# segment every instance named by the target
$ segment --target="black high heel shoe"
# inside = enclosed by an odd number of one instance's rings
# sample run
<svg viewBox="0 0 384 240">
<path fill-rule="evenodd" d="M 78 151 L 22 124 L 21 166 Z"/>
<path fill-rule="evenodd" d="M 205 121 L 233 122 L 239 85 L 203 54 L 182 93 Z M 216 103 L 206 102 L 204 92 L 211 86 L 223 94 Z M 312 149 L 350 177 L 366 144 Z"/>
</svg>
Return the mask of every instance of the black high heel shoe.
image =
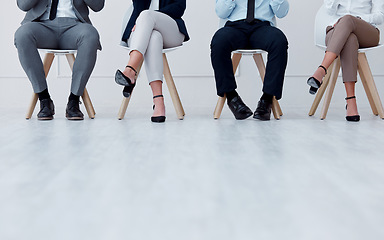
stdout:
<svg viewBox="0 0 384 240">
<path fill-rule="evenodd" d="M 166 118 L 165 116 L 152 116 L 151 119 L 151 121 L 157 123 L 161 123 L 165 122 Z M 157 95 L 152 98 L 154 99 L 159 97 L 163 97 L 163 95 Z M 153 110 L 155 107 L 155 105 L 153 105 Z"/>
<path fill-rule="evenodd" d="M 323 82 L 321 82 L 315 78 L 314 77 L 310 77 L 307 81 L 307 83 L 310 87 L 309 93 L 313 95 L 314 94 L 315 94 L 320 87 L 322 83 Z M 319 68 L 323 68 L 325 72 L 325 76 L 327 74 L 327 70 L 324 66 L 320 65 Z"/>
<path fill-rule="evenodd" d="M 354 115 L 352 116 L 346 116 L 346 119 L 347 121 L 356 122 L 360 121 L 360 115 Z M 344 98 L 346 99 L 344 100 L 354 99 L 357 97 L 353 96 L 351 97 Z M 346 109 L 347 111 L 348 104 L 346 104 Z"/>
<path fill-rule="evenodd" d="M 135 79 L 134 77 L 135 82 L 133 83 L 132 84 L 132 80 L 126 76 L 119 70 L 116 71 L 115 78 L 115 82 L 120 85 L 125 86 L 123 90 L 123 94 L 126 98 L 130 97 L 131 94 L 136 84 L 137 75 L 137 71 L 131 66 L 127 65 L 126 67 L 132 69 L 135 73 Z"/>
</svg>

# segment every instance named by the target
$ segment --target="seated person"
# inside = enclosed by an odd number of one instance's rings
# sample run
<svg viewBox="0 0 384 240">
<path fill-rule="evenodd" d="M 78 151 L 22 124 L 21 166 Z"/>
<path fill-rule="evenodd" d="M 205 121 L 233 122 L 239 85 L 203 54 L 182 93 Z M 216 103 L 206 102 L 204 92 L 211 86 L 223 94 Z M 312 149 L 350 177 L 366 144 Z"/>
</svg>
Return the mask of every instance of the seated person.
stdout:
<svg viewBox="0 0 384 240">
<path fill-rule="evenodd" d="M 355 94 L 355 84 L 357 80 L 358 52 L 358 48 L 365 48 L 377 46 L 380 40 L 380 30 L 376 27 L 384 22 L 384 0 L 378 0 L 359 1 L 337 0 L 324 0 L 324 4 L 329 16 L 329 23 L 326 29 L 323 30 L 326 32 L 326 42 L 327 48 L 322 62 L 315 72 L 307 81 L 310 86 L 310 93 L 315 94 L 322 83 L 322 81 L 326 74 L 329 67 L 338 56 L 340 57 L 344 86 L 345 84 L 347 106 L 346 121 L 359 122 L 361 117 L 358 113 Z"/>
<path fill-rule="evenodd" d="M 165 112 L 164 98 L 162 93 L 163 71 L 163 58 L 162 53 L 163 49 L 181 46 L 184 41 L 188 41 L 189 38 L 185 24 L 182 18 L 186 8 L 186 0 L 133 0 L 133 11 L 127 24 L 121 41 L 126 42 L 130 49 L 128 64 L 123 71 L 117 70 L 115 77 L 116 83 L 124 86 L 123 93 L 124 97 L 129 97 L 136 83 L 137 69 L 143 61 L 145 62 L 148 81 L 153 93 L 154 111 L 150 121 L 157 123 L 165 122 L 166 117 Z"/>
<path fill-rule="evenodd" d="M 219 17 L 228 20 L 223 28 L 219 29 L 213 37 L 211 44 L 211 60 L 215 75 L 217 94 L 222 97 L 226 96 L 228 105 L 237 120 L 246 119 L 252 115 L 252 111 L 244 103 L 236 91 L 237 87 L 233 71 L 231 56 L 232 51 L 240 49 L 261 49 L 268 52 L 268 58 L 265 77 L 264 81 L 263 92 L 253 117 L 259 120 L 270 120 L 272 102 L 274 95 L 278 101 L 282 96 L 283 84 L 288 55 L 287 52 L 288 46 L 288 42 L 283 32 L 275 27 L 276 23 L 275 16 L 281 18 L 286 16 L 289 9 L 288 0 L 216 0 L 216 12 Z"/>
<path fill-rule="evenodd" d="M 32 84 L 34 92 L 37 93 L 40 101 L 40 110 L 37 116 L 39 120 L 52 120 L 55 113 L 54 105 L 49 94 L 42 61 L 37 49 L 56 49 L 77 50 L 77 56 L 73 68 L 71 91 L 66 110 L 66 116 L 68 120 L 84 120 L 83 114 L 80 110 L 79 105 L 79 99 L 82 95 L 95 64 L 96 60 L 97 50 L 101 50 L 98 31 L 91 24 L 89 17 L 89 7 L 94 11 L 100 11 L 104 6 L 105 0 L 17 0 L 17 4 L 19 8 L 27 13 L 21 25 L 15 34 L 15 45 L 18 51 L 19 59 L 22 66 Z"/>
</svg>

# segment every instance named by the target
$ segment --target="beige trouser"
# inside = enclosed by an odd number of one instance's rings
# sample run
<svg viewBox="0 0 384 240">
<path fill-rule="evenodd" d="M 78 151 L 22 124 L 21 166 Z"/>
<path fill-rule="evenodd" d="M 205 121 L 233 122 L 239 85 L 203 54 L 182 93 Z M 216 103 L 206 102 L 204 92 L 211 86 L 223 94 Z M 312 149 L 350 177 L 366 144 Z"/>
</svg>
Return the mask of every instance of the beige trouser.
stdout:
<svg viewBox="0 0 384 240">
<path fill-rule="evenodd" d="M 343 82 L 357 82 L 358 48 L 364 48 L 377 46 L 379 44 L 380 36 L 379 30 L 370 24 L 361 19 L 350 15 L 346 15 L 338 20 L 338 21 L 334 27 L 328 26 L 326 30 L 327 33 L 326 38 L 327 51 L 332 52 L 340 56 L 343 78 Z"/>
<path fill-rule="evenodd" d="M 143 54 L 148 81 L 151 82 L 159 80 L 163 81 L 163 60 L 162 53 L 163 49 L 175 47 L 182 45 L 185 36 L 180 32 L 176 21 L 166 14 L 157 11 L 147 10 L 143 10 L 136 21 L 136 28 L 132 33 L 128 41 L 128 44 L 131 50 L 136 50 Z"/>
</svg>

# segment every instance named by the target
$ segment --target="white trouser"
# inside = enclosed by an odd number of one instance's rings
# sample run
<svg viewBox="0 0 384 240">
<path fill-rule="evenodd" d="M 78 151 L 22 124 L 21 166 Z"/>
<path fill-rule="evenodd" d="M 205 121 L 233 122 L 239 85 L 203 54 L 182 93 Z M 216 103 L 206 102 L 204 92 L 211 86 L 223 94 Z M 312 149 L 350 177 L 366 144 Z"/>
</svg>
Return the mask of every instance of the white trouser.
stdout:
<svg viewBox="0 0 384 240">
<path fill-rule="evenodd" d="M 139 16 L 136 21 L 136 28 L 129 38 L 128 43 L 131 51 L 136 50 L 143 54 L 146 68 L 147 76 L 149 83 L 158 80 L 163 80 L 163 63 L 162 50 L 168 48 L 176 47 L 182 45 L 185 36 L 180 32 L 176 22 L 169 16 L 160 12 L 149 10 L 144 10 Z"/>
</svg>

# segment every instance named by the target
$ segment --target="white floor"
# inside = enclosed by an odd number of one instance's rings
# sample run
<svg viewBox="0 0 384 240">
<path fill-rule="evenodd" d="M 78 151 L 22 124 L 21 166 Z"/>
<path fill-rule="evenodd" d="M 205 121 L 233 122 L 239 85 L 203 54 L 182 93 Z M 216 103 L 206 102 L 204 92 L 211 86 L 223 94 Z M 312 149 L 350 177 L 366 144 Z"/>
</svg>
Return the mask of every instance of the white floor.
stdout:
<svg viewBox="0 0 384 240">
<path fill-rule="evenodd" d="M 126 239 L 141 240 L 281 240 L 384 240 L 384 162 L 383 158 L 384 134 L 384 121 L 372 115 L 368 108 L 359 110 L 363 120 L 358 123 L 349 123 L 344 120 L 344 112 L 338 107 L 331 107 L 328 118 L 324 121 L 306 115 L 308 109 L 283 107 L 284 115 L 281 121 L 260 122 L 252 119 L 237 122 L 225 108 L 222 118 L 216 121 L 211 118 L 211 109 L 188 109 L 186 119 L 182 121 L 176 119 L 173 109 L 169 106 L 166 124 L 152 124 L 149 120 L 151 112 L 129 109 L 127 118 L 122 121 L 116 119 L 116 109 L 96 108 L 98 113 L 96 119 L 79 122 L 68 122 L 64 117 L 64 108 L 57 109 L 57 115 L 54 121 L 44 122 L 23 119 L 25 108 L 11 112 L 4 110 L 0 118 L 0 240 L 114 240 Z"/>
</svg>

